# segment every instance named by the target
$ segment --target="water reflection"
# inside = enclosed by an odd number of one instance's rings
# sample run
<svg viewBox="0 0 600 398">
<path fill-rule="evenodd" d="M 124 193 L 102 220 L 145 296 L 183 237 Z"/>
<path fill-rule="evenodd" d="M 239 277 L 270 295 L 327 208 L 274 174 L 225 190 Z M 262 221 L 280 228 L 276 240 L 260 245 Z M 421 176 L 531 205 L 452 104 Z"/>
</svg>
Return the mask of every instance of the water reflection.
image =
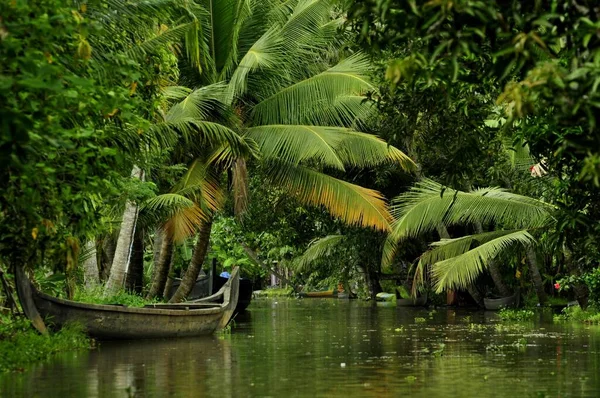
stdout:
<svg viewBox="0 0 600 398">
<path fill-rule="evenodd" d="M 418 397 L 527 396 L 567 397 L 572 396 L 600 396 L 600 331 L 598 327 L 578 327 L 554 325 L 541 318 L 532 323 L 508 327 L 498 323 L 494 313 L 396 308 L 383 307 L 354 301 L 316 299 L 312 300 L 266 300 L 253 303 L 250 314 L 237 317 L 233 334 L 191 339 L 103 343 L 96 351 L 66 355 L 24 373 L 1 377 L 0 384 L 3 396 L 113 397 L 118 396 L 161 397 L 317 396 L 338 397 L 356 396 L 377 397 L 394 397 L 405 394 Z"/>
</svg>

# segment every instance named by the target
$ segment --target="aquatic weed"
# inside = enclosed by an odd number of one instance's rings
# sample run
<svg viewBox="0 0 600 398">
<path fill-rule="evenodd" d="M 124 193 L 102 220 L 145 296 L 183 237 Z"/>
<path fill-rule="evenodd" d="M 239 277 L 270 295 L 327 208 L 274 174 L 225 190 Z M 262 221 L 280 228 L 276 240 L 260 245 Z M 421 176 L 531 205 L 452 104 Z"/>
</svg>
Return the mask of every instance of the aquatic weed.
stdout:
<svg viewBox="0 0 600 398">
<path fill-rule="evenodd" d="M 556 322 L 562 322 L 571 320 L 591 324 L 600 324 L 600 312 L 594 308 L 588 308 L 584 310 L 579 306 L 573 306 L 562 309 L 561 314 L 554 315 L 553 319 L 555 323 Z"/>
<path fill-rule="evenodd" d="M 78 324 L 68 324 L 58 331 L 45 336 L 40 334 L 32 328 L 29 320 L 22 317 L 0 316 L 0 323 L 0 365 L 0 373 L 24 369 L 28 365 L 48 359 L 58 353 L 92 348 L 94 342 L 86 335 L 82 326 Z"/>
<path fill-rule="evenodd" d="M 534 311 L 528 310 L 506 309 L 501 309 L 498 314 L 500 318 L 504 321 L 519 322 L 527 321 L 533 319 L 535 315 Z"/>
</svg>

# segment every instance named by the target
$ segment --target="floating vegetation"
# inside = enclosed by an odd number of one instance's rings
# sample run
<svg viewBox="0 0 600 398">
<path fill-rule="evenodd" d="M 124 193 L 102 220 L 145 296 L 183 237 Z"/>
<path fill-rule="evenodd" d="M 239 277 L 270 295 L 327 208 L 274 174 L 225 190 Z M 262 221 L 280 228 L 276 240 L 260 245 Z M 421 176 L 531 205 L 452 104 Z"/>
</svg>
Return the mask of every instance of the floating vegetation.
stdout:
<svg viewBox="0 0 600 398">
<path fill-rule="evenodd" d="M 531 310 L 504 309 L 501 309 L 498 314 L 500 318 L 504 321 L 515 322 L 520 322 L 532 320 L 535 316 L 535 313 Z"/>
</svg>

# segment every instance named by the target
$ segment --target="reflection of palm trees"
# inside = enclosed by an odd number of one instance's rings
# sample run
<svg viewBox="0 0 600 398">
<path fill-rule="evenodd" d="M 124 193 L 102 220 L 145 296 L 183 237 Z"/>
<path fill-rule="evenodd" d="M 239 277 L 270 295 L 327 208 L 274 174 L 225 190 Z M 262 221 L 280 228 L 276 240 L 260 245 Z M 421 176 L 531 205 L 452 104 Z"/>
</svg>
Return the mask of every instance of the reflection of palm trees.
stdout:
<svg viewBox="0 0 600 398">
<path fill-rule="evenodd" d="M 161 341 L 111 342 L 102 343 L 98 350 L 90 353 L 85 378 L 87 386 L 96 386 L 96 390 L 88 388 L 86 396 L 113 396 L 115 391 L 152 396 L 159 395 L 185 397 L 197 396 L 198 392 L 217 388 L 221 396 L 233 396 L 233 391 L 223 391 L 222 386 L 228 385 L 234 371 L 233 369 L 238 362 L 234 359 L 230 341 L 208 336 L 208 337 L 189 339 L 174 339 Z"/>
</svg>

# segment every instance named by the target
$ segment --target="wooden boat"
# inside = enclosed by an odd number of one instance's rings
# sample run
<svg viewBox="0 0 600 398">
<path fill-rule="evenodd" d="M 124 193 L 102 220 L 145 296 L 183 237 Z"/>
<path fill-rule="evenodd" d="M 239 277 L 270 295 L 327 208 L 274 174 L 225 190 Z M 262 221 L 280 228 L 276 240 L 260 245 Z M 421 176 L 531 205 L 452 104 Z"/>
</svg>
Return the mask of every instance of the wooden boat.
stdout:
<svg viewBox="0 0 600 398">
<path fill-rule="evenodd" d="M 215 292 L 210 290 L 210 275 L 202 275 L 197 278 L 192 290 L 188 296 L 188 300 L 193 300 L 197 299 L 211 295 L 211 294 Z M 181 283 L 181 278 L 175 278 L 172 283 L 171 287 L 168 293 L 166 298 L 169 299 L 174 295 Z"/>
<path fill-rule="evenodd" d="M 191 292 L 188 296 L 186 302 L 195 302 L 219 291 L 229 279 L 216 274 L 216 265 L 213 265 L 212 269 L 209 273 L 209 275 L 202 275 L 197 279 Z M 253 288 L 251 280 L 239 277 L 239 288 L 238 301 L 234 313 L 235 314 L 245 311 L 251 302 L 253 294 Z M 181 282 L 181 278 L 176 278 L 173 282 L 167 298 L 170 299 L 175 293 Z"/>
<path fill-rule="evenodd" d="M 414 306 L 414 307 L 419 306 L 425 306 L 427 303 L 427 294 L 414 298 L 410 298 L 406 299 L 397 297 L 396 302 L 397 306 L 409 307 Z"/>
<path fill-rule="evenodd" d="M 320 298 L 333 297 L 337 296 L 337 289 L 331 289 L 329 290 L 321 291 L 305 292 L 301 292 L 298 294 L 302 297 L 313 298 Z"/>
<path fill-rule="evenodd" d="M 16 273 L 18 292 L 26 314 L 34 324 L 39 324 L 40 318 L 49 319 L 55 326 L 60 327 L 71 322 L 82 324 L 90 336 L 102 339 L 135 339 L 162 338 L 207 335 L 225 327 L 233 314 L 238 299 L 239 281 L 239 267 L 233 270 L 231 277 L 218 293 L 195 303 L 165 304 L 152 304 L 140 309 L 119 305 L 90 304 L 61 299 L 39 292 L 33 288 L 22 270 Z"/>
<path fill-rule="evenodd" d="M 499 310 L 503 308 L 513 308 L 518 305 L 519 293 L 515 293 L 514 295 L 508 297 L 494 298 L 484 298 L 484 305 L 486 310 L 490 310 L 494 311 Z"/>
<path fill-rule="evenodd" d="M 239 290 L 238 301 L 234 312 L 235 314 L 243 312 L 250 305 L 252 298 L 253 294 L 253 290 L 252 281 L 248 279 L 244 278 L 239 278 Z M 213 279 L 213 291 L 220 289 L 226 282 L 227 284 L 228 279 L 220 276 Z"/>
<path fill-rule="evenodd" d="M 392 293 L 381 292 L 376 294 L 376 300 L 379 301 L 391 302 L 395 300 L 396 299 L 396 295 Z"/>
</svg>

